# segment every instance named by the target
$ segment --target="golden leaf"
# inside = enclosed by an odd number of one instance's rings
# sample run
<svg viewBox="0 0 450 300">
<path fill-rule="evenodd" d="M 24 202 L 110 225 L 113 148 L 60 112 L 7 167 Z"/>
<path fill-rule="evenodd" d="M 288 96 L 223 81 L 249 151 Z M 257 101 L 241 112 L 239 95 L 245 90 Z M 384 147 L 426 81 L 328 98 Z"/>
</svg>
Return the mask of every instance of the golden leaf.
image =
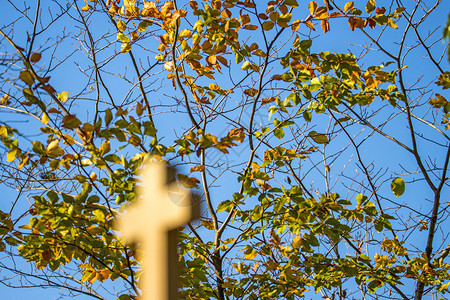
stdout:
<svg viewBox="0 0 450 300">
<path fill-rule="evenodd" d="M 299 20 L 295 20 L 297 21 L 294 21 L 291 25 L 292 32 L 296 32 L 298 29 L 301 23 L 301 21 Z"/>
<path fill-rule="evenodd" d="M 315 12 L 318 7 L 318 3 L 317 3 L 313 1 L 312 1 L 308 4 L 308 8 L 311 15 L 314 15 Z"/>
<path fill-rule="evenodd" d="M 321 20 L 325 19 L 329 17 L 329 14 L 326 7 L 319 7 L 316 12 L 315 18 L 319 20 Z"/>
<path fill-rule="evenodd" d="M 292 244 L 293 248 L 298 249 L 302 246 L 303 242 L 302 238 L 298 236 L 296 236 L 293 240 Z"/>
<path fill-rule="evenodd" d="M 309 21 L 304 22 L 305 25 L 312 30 L 315 31 L 315 29 L 313 23 Z"/>
<path fill-rule="evenodd" d="M 199 165 L 192 167 L 190 170 L 191 173 L 196 172 L 203 172 L 205 170 L 205 166 L 203 165 Z"/>
</svg>

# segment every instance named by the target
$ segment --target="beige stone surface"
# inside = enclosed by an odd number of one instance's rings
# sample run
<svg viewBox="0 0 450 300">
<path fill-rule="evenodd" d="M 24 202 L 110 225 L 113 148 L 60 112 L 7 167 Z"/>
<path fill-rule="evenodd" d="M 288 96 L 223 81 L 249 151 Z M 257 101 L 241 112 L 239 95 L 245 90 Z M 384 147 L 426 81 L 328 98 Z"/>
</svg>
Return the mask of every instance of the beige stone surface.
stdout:
<svg viewBox="0 0 450 300">
<path fill-rule="evenodd" d="M 150 162 L 141 174 L 142 184 L 138 191 L 137 201 L 129 206 L 119 224 L 119 229 L 124 240 L 128 242 L 138 242 L 138 246 L 143 252 L 142 263 L 143 271 L 140 288 L 142 292 L 141 300 L 177 300 L 177 267 L 178 259 L 176 249 L 176 236 L 174 230 L 191 221 L 198 216 L 198 203 L 193 201 L 189 191 L 181 187 L 175 182 L 167 184 L 167 168 L 162 162 Z"/>
</svg>

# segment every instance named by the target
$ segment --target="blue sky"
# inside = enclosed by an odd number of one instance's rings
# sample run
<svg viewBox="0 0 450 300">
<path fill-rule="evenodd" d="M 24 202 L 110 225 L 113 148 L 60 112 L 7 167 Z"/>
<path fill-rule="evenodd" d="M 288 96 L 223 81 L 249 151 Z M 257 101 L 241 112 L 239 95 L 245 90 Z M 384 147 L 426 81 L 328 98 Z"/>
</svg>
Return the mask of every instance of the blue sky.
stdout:
<svg viewBox="0 0 450 300">
<path fill-rule="evenodd" d="M 349 50 L 361 59 L 361 65 L 376 64 L 390 61 L 381 51 L 364 52 L 364 48 L 355 46 L 360 44 L 373 47 L 359 30 L 350 31 L 346 19 L 340 19 L 331 21 L 331 32 L 323 34 L 317 24 L 315 33 L 304 32 L 314 38 L 312 51 L 337 51 L 344 52 Z M 59 91 L 68 91 L 70 95 L 75 95 L 85 87 L 87 80 L 77 75 L 86 62 L 84 55 L 79 52 L 82 47 L 72 36 L 65 39 L 53 54 L 55 58 L 67 57 L 63 64 L 52 73 L 51 83 Z M 379 136 L 375 136 L 361 148 L 365 153 L 366 162 L 376 161 L 388 175 L 395 177 L 402 174 L 402 168 L 414 167 L 413 156 L 408 157 L 405 152 L 389 143 Z M 36 42 L 35 50 L 40 52 L 39 45 L 50 46 L 65 34 L 78 33 L 84 29 L 75 20 L 63 18 L 50 27 Z M 20 46 L 25 46 L 27 34 L 30 30 L 29 22 L 17 13 L 9 1 L 6 5 L 0 12 L 1 21 L 0 26 L 11 30 L 10 23 L 18 18 L 22 18 L 14 27 L 14 41 Z M 418 194 L 424 193 L 424 197 L 430 199 L 432 195 L 424 192 L 425 188 L 422 181 L 409 184 L 417 179 L 413 175 L 408 177 L 406 193 L 396 200 L 389 189 L 389 183 L 382 184 L 382 195 L 389 195 L 391 200 L 402 202 L 420 209 L 427 205 L 422 202 L 410 200 L 416 198 Z M 420 71 L 420 76 L 415 72 L 407 72 L 407 82 L 414 84 L 415 80 L 423 75 L 423 80 L 431 80 L 436 73 L 429 65 L 425 65 L 425 51 L 419 49 L 405 59 L 409 69 Z M 1 287 L 1 294 L 12 299 L 26 298 L 45 299 L 58 299 L 58 291 L 40 288 L 28 289 L 13 289 Z M 28 121 L 23 124 L 20 116 L 2 111 L 0 113 L 0 120 L 15 126 L 31 138 L 38 133 L 39 121 Z M 173 130 L 166 132 L 166 140 L 170 140 L 176 129 L 188 127 L 188 119 L 178 119 L 174 122 L 173 115 L 155 115 L 156 123 Z M 371 34 L 382 34 L 379 43 L 391 50 L 396 47 L 395 43 L 401 39 L 402 30 L 389 29 L 383 30 L 376 28 Z M 132 87 L 124 85 L 122 81 L 113 75 L 105 76 L 113 87 L 112 91 L 126 102 L 136 96 L 135 91 L 128 94 Z M 430 32 L 447 21 L 448 11 L 440 10 L 435 12 L 428 18 L 427 25 L 419 28 L 423 33 Z M 395 119 L 384 129 L 393 133 L 407 144 L 409 140 L 408 131 L 402 119 Z M 161 90 L 149 92 L 153 101 L 165 104 L 174 92 L 170 84 L 166 81 Z M 219 186 L 211 191 L 213 196 L 219 199 L 230 196 L 223 192 L 238 189 L 238 182 L 229 180 L 227 187 Z M 435 147 L 424 140 L 421 145 L 423 152 L 430 152 L 439 163 L 443 158 L 444 147 Z M 4 196 L 4 202 L 0 204 L 0 208 L 7 208 L 18 193 L 5 185 L 0 185 L 0 191 Z M 118 55 L 110 69 L 114 72 L 115 68 L 124 75 L 130 62 L 126 55 Z M 87 118 L 93 113 L 85 108 L 89 101 L 84 101 L 81 94 L 79 99 L 70 109 Z M 350 173 L 360 174 L 360 170 L 352 163 L 346 164 L 351 156 L 342 156 L 337 159 L 332 167 L 346 166 Z M 97 38 L 111 28 L 104 19 L 97 19 L 92 21 L 96 29 Z M 418 131 L 432 138 L 438 138 L 436 134 L 418 122 Z M 237 149 L 233 156 L 236 161 L 249 155 L 245 150 L 245 142 L 241 147 L 244 151 Z M 327 127 L 327 118 L 315 115 L 317 128 L 322 129 Z M 322 184 L 322 178 L 318 178 L 316 173 L 306 176 L 313 186 Z M 355 193 L 340 186 L 339 189 L 342 197 L 354 197 Z M 226 132 L 228 122 L 222 121 L 221 125 L 213 128 L 219 133 Z M 443 45 L 440 41 L 431 48 L 432 53 L 442 52 Z M 143 58 L 142 63 L 151 65 L 155 60 L 152 54 Z M 423 249 L 425 231 L 416 242 L 418 247 Z M 380 115 L 373 118 L 373 123 L 381 123 L 385 115 Z M 0 52 L 12 49 L 2 41 Z M 266 117 L 263 110 L 257 116 L 263 123 Z M 17 211 L 28 205 L 26 199 L 21 199 L 23 207 L 18 206 Z M 399 28 L 405 27 L 405 20 L 399 20 Z M 367 131 L 358 137 L 360 143 L 367 134 Z M 398 157 L 402 157 L 403 166 L 398 166 Z M 441 31 L 434 32 L 433 38 L 437 39 Z M 141 55 L 145 50 L 136 48 L 136 52 Z M 414 36 L 408 36 L 412 43 L 416 42 Z M 248 115 L 243 114 L 242 119 L 247 121 Z M 120 50 L 120 44 L 116 44 L 116 52 Z M 32 17 L 34 10 L 32 6 L 29 13 Z M 49 57 L 44 56 L 43 61 L 49 61 Z M 23 261 L 17 264 L 27 266 Z M 379 104 L 381 108 L 387 102 Z M 443 63 L 447 69 L 449 64 Z M 399 216 L 408 218 L 400 213 Z M 448 197 L 448 190 L 444 191 Z M 81 295 L 78 299 L 85 299 Z M 250 42 L 253 37 L 249 35 Z M 83 1 L 77 1 L 81 5 Z M 234 163 L 228 159 L 228 163 Z"/>
</svg>

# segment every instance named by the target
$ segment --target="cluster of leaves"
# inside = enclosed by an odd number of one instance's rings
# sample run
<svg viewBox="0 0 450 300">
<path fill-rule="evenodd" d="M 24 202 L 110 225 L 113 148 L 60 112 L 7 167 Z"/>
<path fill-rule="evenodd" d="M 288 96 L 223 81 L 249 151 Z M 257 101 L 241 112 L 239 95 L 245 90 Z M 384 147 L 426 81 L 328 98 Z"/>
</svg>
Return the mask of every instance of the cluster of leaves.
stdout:
<svg viewBox="0 0 450 300">
<path fill-rule="evenodd" d="M 391 54 L 389 62 L 364 64 L 356 54 L 314 50 L 312 33 L 318 25 L 329 36 L 342 18 L 346 20 L 351 31 L 395 31 L 405 11 L 404 7 L 379 7 L 371 0 L 359 9 L 354 2 L 347 2 L 335 12 L 313 1 L 303 5 L 295 0 L 269 1 L 263 4 L 251 0 L 168 1 L 107 0 L 86 2 L 86 7 L 72 7 L 85 30 L 84 40 L 88 51 L 86 64 L 88 83 L 81 91 L 60 88 L 44 62 L 52 61 L 49 52 L 36 51 L 31 38 L 26 50 L 1 30 L 2 35 L 16 52 L 18 60 L 11 69 L 14 79 L 0 102 L 2 109 L 14 111 L 39 123 L 39 135 L 30 142 L 23 137 L 24 129 L 0 123 L 0 138 L 6 153 L 5 164 L 18 171 L 13 180 L 27 189 L 32 204 L 19 214 L 0 212 L 1 231 L 0 250 L 5 251 L 8 245 L 39 270 L 50 270 L 77 279 L 78 286 L 70 288 L 100 299 L 107 299 L 92 287 L 111 281 L 122 289 L 115 294 L 120 300 L 139 297 L 139 249 L 122 241 L 114 226 L 116 220 L 136 198 L 137 174 L 146 159 L 151 158 L 182 166 L 176 180 L 186 188 L 201 191 L 205 204 L 205 213 L 198 224 L 191 224 L 180 232 L 181 294 L 184 299 L 300 299 L 310 291 L 344 299 L 348 291 L 360 289 L 364 293 L 395 293 L 404 299 L 409 297 L 399 287 L 406 279 L 442 294 L 448 290 L 450 264 L 444 262 L 445 255 L 434 259 L 429 252 L 412 253 L 396 232 L 394 216 L 386 211 L 370 168 L 364 165 L 352 125 L 365 125 L 372 131 L 380 134 L 420 158 L 415 145 L 411 148 L 383 131 L 383 126 L 372 126 L 364 111 L 386 108 L 399 114 L 405 112 L 411 122 L 410 101 L 402 80 L 404 66 Z M 352 145 L 358 160 L 355 164 L 363 170 L 366 177 L 353 186 L 355 179 L 340 170 L 335 172 L 345 188 L 330 188 L 331 162 Z M 445 130 L 449 128 L 450 106 L 446 98 L 438 93 L 426 101 L 441 114 Z M 401 177 L 393 176 L 382 180 L 390 183 L 391 193 L 383 198 L 400 197 L 405 193 L 405 180 Z M 102 78 L 115 73 L 131 90 L 123 95 Z M 444 90 L 450 87 L 449 72 L 440 72 L 436 84 Z M 323 177 L 326 184 L 309 187 L 309 172 Z M 420 231 L 435 232 L 435 221 L 420 220 Z M 106 19 L 114 34 L 105 34 L 93 41 Z M 129 58 L 124 72 L 117 64 L 109 70 L 109 61 Z M 443 180 L 431 190 L 438 196 L 446 180 L 444 171 Z M 217 162 L 217 156 L 238 160 L 236 164 Z M 256 125 L 256 113 L 264 115 L 264 124 Z M 342 146 L 341 136 L 348 136 L 350 146 Z M 327 115 L 330 121 L 328 129 L 322 124 Z M 334 154 L 326 157 L 324 149 L 333 149 Z M 425 174 L 423 164 L 419 159 L 417 168 Z M 315 172 L 323 162 L 325 170 Z M 100 60 L 105 51 L 108 59 Z"/>
</svg>

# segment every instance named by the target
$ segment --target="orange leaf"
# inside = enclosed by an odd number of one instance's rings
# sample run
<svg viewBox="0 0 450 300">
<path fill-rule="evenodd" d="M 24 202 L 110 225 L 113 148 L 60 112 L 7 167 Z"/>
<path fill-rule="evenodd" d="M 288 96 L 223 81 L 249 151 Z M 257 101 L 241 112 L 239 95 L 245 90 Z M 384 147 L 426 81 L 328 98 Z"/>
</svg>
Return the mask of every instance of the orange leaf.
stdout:
<svg viewBox="0 0 450 300">
<path fill-rule="evenodd" d="M 137 32 L 135 31 L 133 31 L 129 34 L 131 35 L 131 39 L 133 40 L 137 40 L 139 36 Z"/>
<path fill-rule="evenodd" d="M 245 138 L 245 134 L 242 128 L 236 128 L 232 129 L 228 132 L 227 137 L 233 140 L 234 140 L 238 141 L 242 143 L 242 142 Z"/>
<path fill-rule="evenodd" d="M 311 15 L 314 15 L 315 12 L 318 7 L 318 4 L 316 2 L 312 1 L 311 1 L 308 6 L 309 11 Z"/>
<path fill-rule="evenodd" d="M 334 12 L 332 14 L 331 12 L 330 18 L 334 18 L 338 17 L 342 15 L 342 13 Z"/>
<path fill-rule="evenodd" d="M 321 20 L 321 26 L 324 32 L 325 33 L 329 31 L 330 31 L 330 29 L 329 22 L 326 20 Z"/>
<path fill-rule="evenodd" d="M 192 167 L 190 170 L 191 174 L 193 172 L 203 172 L 205 170 L 205 166 L 203 165 L 199 165 Z"/>
<path fill-rule="evenodd" d="M 193 10 L 197 10 L 198 8 L 198 3 L 195 1 L 191 0 L 190 2 L 190 6 Z"/>
<path fill-rule="evenodd" d="M 276 99 L 276 98 L 272 96 L 272 97 L 267 98 L 263 98 L 261 101 L 261 105 L 263 105 L 274 102 Z"/>
</svg>

